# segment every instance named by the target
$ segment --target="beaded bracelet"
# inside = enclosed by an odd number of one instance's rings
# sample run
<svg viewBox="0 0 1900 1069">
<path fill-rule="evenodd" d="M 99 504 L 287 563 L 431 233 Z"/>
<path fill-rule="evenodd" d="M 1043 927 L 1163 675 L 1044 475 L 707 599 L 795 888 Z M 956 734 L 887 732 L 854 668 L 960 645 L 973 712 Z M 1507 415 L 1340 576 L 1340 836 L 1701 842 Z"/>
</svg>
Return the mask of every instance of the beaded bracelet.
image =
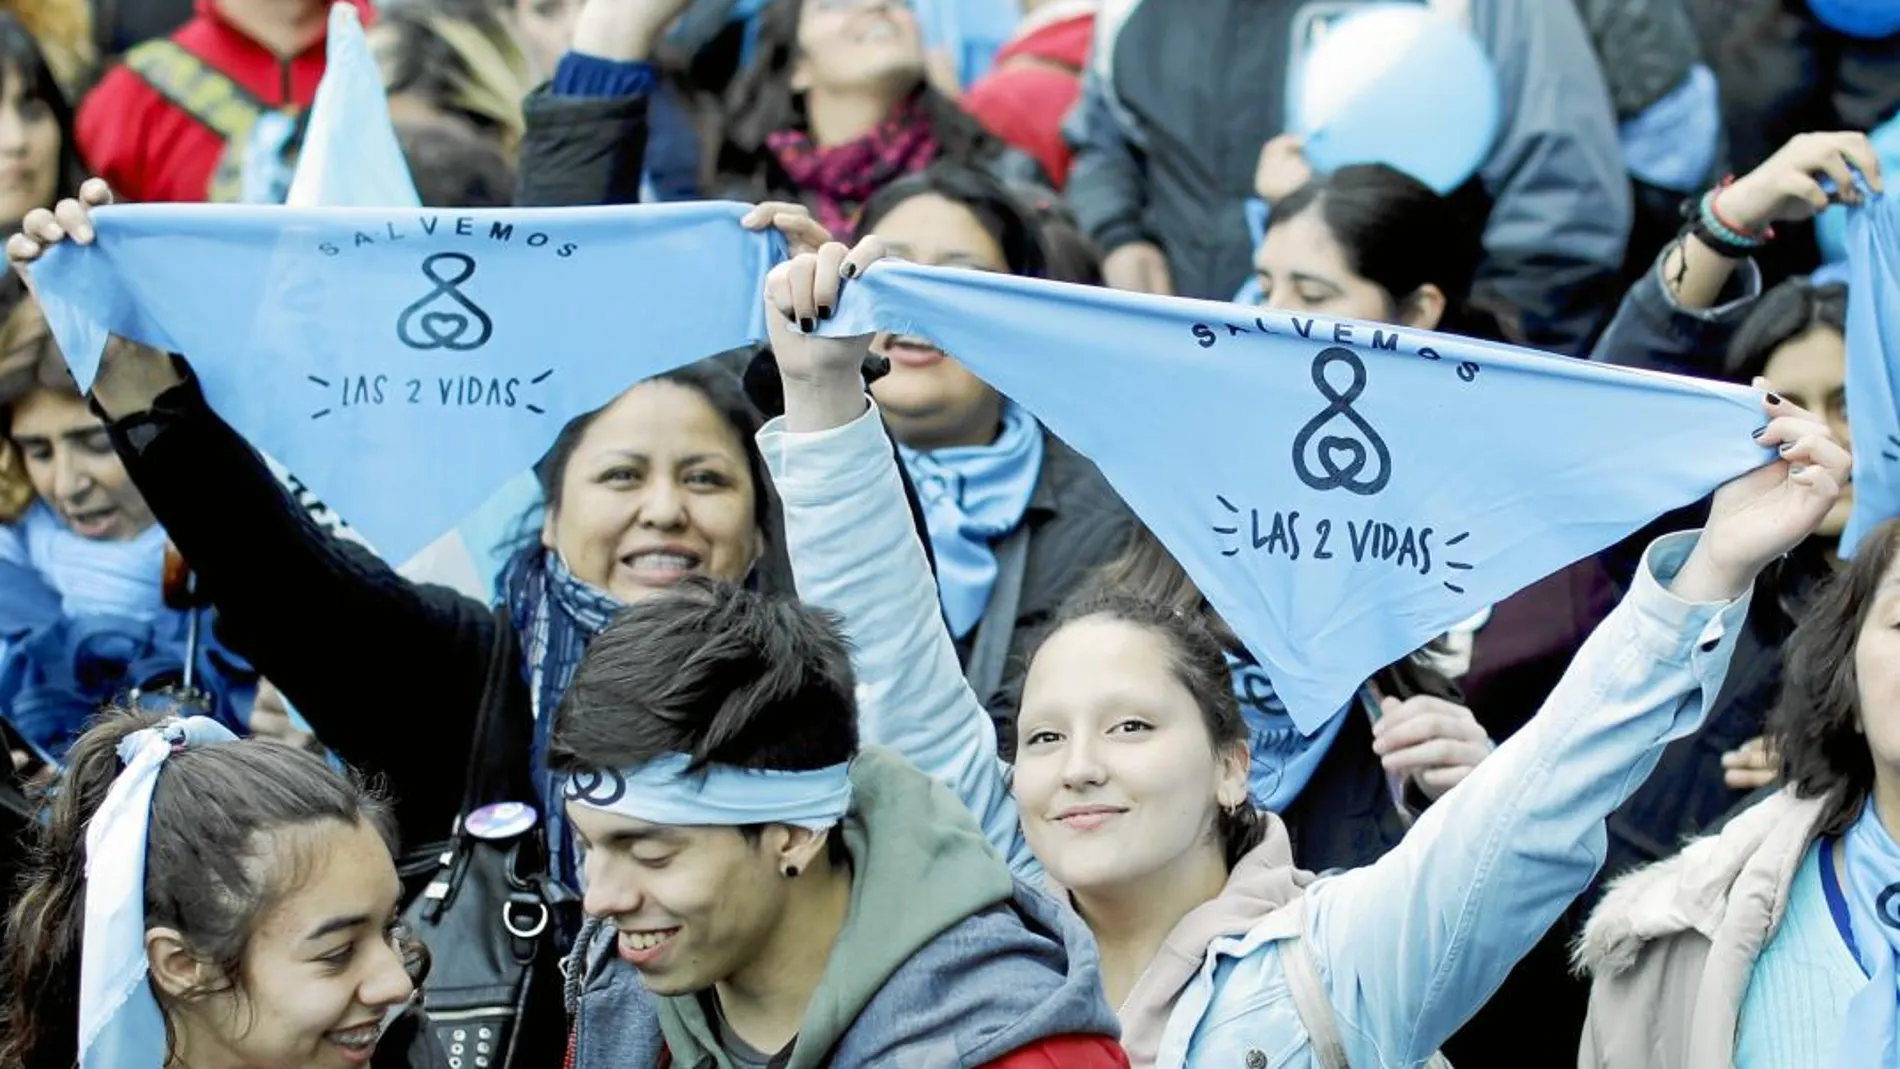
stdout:
<svg viewBox="0 0 1900 1069">
<path fill-rule="evenodd" d="M 1734 182 L 1731 176 L 1698 198 L 1684 203 L 1683 214 L 1689 221 L 1684 231 L 1692 234 L 1719 255 L 1729 259 L 1744 259 L 1765 246 L 1776 236 L 1772 227 L 1759 232 L 1747 231 L 1732 225 L 1722 216 L 1717 205 L 1718 195 Z"/>
</svg>

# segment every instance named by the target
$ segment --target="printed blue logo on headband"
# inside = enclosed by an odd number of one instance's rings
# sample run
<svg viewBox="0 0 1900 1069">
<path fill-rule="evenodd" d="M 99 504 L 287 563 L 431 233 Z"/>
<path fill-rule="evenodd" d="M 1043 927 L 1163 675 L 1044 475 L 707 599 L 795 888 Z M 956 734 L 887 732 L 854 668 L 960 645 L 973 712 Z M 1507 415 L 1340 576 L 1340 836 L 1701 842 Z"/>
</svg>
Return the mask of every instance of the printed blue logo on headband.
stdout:
<svg viewBox="0 0 1900 1069">
<path fill-rule="evenodd" d="M 806 771 L 754 770 L 719 764 L 688 772 L 689 757 L 670 753 L 635 769 L 579 772 L 568 777 L 563 791 L 568 803 L 661 826 L 739 826 L 776 823 L 821 830 L 838 824 L 849 811 L 852 797 L 848 762 Z"/>
</svg>

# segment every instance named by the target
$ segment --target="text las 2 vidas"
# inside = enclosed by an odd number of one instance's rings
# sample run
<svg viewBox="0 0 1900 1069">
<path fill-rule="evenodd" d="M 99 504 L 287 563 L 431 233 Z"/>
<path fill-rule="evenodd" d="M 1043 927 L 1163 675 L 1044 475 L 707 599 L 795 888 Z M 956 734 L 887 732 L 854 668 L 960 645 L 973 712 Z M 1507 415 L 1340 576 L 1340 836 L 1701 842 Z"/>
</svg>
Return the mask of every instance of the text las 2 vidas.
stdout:
<svg viewBox="0 0 1900 1069">
<path fill-rule="evenodd" d="M 1367 387 L 1366 363 L 1349 346 L 1410 354 L 1423 361 L 1439 363 L 1461 384 L 1476 385 L 1482 366 L 1471 360 L 1446 361 L 1443 355 L 1420 336 L 1348 322 L 1323 323 L 1309 316 L 1260 314 L 1247 321 L 1195 322 L 1189 329 L 1198 347 L 1210 350 L 1223 340 L 1255 335 L 1319 341 L 1323 345 L 1310 368 L 1316 392 L 1328 403 L 1301 427 L 1293 442 L 1293 471 L 1302 484 L 1315 491 L 1342 490 L 1366 498 L 1376 497 L 1391 477 L 1392 457 L 1380 433 L 1352 407 Z M 1275 510 L 1239 506 L 1225 495 L 1215 495 L 1218 506 L 1234 518 L 1209 525 L 1214 534 L 1233 538 L 1233 544 L 1219 550 L 1224 558 L 1250 551 L 1283 556 L 1288 562 L 1341 560 L 1356 564 L 1383 562 L 1429 576 L 1438 571 L 1445 590 L 1464 595 L 1457 574 L 1474 568 L 1454 552 L 1471 536 L 1469 531 L 1442 532 L 1432 527 L 1384 522 L 1376 517 L 1303 516 L 1299 509 Z M 1434 559 L 1434 539 L 1441 554 Z"/>
<path fill-rule="evenodd" d="M 252 443 L 293 471 L 389 559 L 407 559 L 484 503 L 495 489 L 539 460 L 565 421 L 608 402 L 636 382 L 763 336 L 763 274 L 785 254 L 782 238 L 741 228 L 748 205 L 698 202 L 664 205 L 463 211 L 176 205 L 113 206 L 95 213 L 98 240 L 91 246 L 58 245 L 33 268 L 50 324 L 80 384 L 89 386 L 108 332 L 188 357 L 212 407 Z"/>
<path fill-rule="evenodd" d="M 326 399 L 308 417 L 320 420 L 338 409 L 391 403 L 520 408 L 540 416 L 546 410 L 529 399 L 529 388 L 544 384 L 556 371 L 551 365 L 527 378 L 459 374 L 394 378 L 386 373 L 345 375 L 333 380 L 316 375 L 306 376 L 309 383 L 325 392 Z M 473 252 L 449 250 L 432 252 L 421 262 L 421 272 L 434 286 L 405 309 L 397 321 L 397 340 L 417 352 L 435 349 L 466 352 L 482 348 L 493 338 L 494 321 L 463 287 L 472 282 L 480 264 Z M 316 250 L 327 258 L 346 258 L 356 250 L 406 242 L 413 236 L 467 239 L 470 248 L 519 245 L 529 249 L 544 248 L 559 260 L 573 257 L 582 247 L 576 240 L 556 241 L 551 229 L 518 229 L 514 222 L 497 219 L 481 224 L 474 217 L 419 214 L 409 218 L 385 221 L 379 230 L 354 230 L 346 242 L 334 238 L 317 241 Z"/>
</svg>

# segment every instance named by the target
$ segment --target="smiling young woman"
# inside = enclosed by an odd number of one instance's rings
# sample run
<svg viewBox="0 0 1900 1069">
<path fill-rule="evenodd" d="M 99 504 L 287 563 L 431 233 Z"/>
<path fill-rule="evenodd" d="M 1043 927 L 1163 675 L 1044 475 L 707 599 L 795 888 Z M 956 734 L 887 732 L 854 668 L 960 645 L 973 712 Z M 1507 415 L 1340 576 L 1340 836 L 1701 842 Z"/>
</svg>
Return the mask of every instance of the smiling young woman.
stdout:
<svg viewBox="0 0 1900 1069">
<path fill-rule="evenodd" d="M 1219 727 L 1239 718 L 1220 643 L 1175 624 L 1171 609 L 1082 605 L 1032 658 L 1023 689 L 1013 776 L 999 767 L 990 719 L 962 679 L 894 468 L 859 376 L 866 339 L 815 337 L 794 329 L 884 253 L 875 236 L 848 251 L 835 244 L 775 269 L 766 285 L 775 354 L 788 379 L 786 429 L 824 440 L 796 475 L 840 488 L 816 508 L 787 491 L 786 525 L 804 596 L 841 614 L 866 694 L 865 730 L 959 790 L 993 844 L 1028 879 L 1044 874 L 1062 887 L 1101 948 L 1104 986 L 1121 1019 L 1123 1041 L 1136 1067 L 1260 1063 L 1272 1051 L 1297 1066 L 1327 1047 L 1349 1064 L 1423 1064 L 1482 1004 L 1593 877 L 1602 859 L 1603 822 L 1676 737 L 1694 729 L 1724 671 L 1754 577 L 1823 520 L 1847 474 L 1850 459 L 1818 418 L 1781 398 L 1765 397 L 1759 440 L 1785 447 L 1780 457 L 1718 490 L 1706 528 L 1657 540 L 1631 593 L 1587 641 L 1542 711 L 1433 806 L 1391 851 L 1368 866 L 1318 877 L 1297 869 L 1286 827 L 1272 814 L 1248 814 L 1246 741 Z"/>
<path fill-rule="evenodd" d="M 394 831 L 383 801 L 308 753 L 258 740 L 234 741 L 197 720 L 184 723 L 118 712 L 101 721 L 75 745 L 67 777 L 44 799 L 50 815 L 30 845 L 28 881 L 6 927 L 0 1065 L 10 1069 L 50 1069 L 109 1054 L 115 1067 L 197 1069 L 239 1064 L 274 1069 L 408 1065 L 414 1023 L 389 1036 L 385 1028 L 408 1002 L 427 967 L 426 953 L 402 934 L 396 921 L 400 887 L 393 861 Z M 150 997 L 164 1022 L 156 1046 L 100 1047 L 121 1034 L 122 1006 L 93 1002 L 107 987 L 82 988 L 81 962 L 112 961 L 112 951 L 131 951 L 134 982 L 123 996 L 130 1007 Z M 91 847 L 132 819 L 146 825 L 129 847 L 143 852 L 143 885 L 117 888 Z M 116 786 L 137 775 L 137 751 L 149 740 L 170 751 L 156 770 L 147 816 Z M 144 921 L 131 933 L 88 921 L 90 915 L 114 915 L 106 906 L 129 909 Z M 115 892 L 136 896 L 136 903 L 108 902 Z M 81 1022 L 103 1022 L 82 1037 Z"/>
</svg>

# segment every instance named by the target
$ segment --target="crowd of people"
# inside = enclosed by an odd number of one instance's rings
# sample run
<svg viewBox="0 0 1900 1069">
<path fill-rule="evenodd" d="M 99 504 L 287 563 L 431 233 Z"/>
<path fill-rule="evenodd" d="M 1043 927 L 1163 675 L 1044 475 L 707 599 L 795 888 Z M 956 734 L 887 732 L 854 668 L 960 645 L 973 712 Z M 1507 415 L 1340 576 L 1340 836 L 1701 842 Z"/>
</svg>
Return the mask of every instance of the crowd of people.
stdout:
<svg viewBox="0 0 1900 1069">
<path fill-rule="evenodd" d="M 0 1069 L 371 1066 L 741 1069 L 1578 1066 L 1588 1069 L 1900 1067 L 1900 509 L 1855 476 L 1900 448 L 1848 395 L 1858 367 L 1899 383 L 1899 280 L 1838 232 L 1900 236 L 1900 6 L 1875 0 L 1420 0 L 1484 54 L 1495 77 L 1496 133 L 1450 183 L 1395 156 L 1337 159 L 1297 121 L 1319 44 L 1375 1 L 1231 0 L 20 0 L 0 5 L 0 207 L 11 269 L 0 288 Z M 1115 465 L 931 339 L 930 322 L 848 336 L 835 322 L 894 262 L 1133 295 L 1134 307 L 1322 318 L 1349 357 L 1391 331 L 1534 351 L 1638 385 L 1660 374 L 1748 389 L 1758 466 L 1514 590 L 1405 655 L 1354 670 L 1344 706 L 1315 724 L 1290 707 L 1223 574 L 1197 567 Z M 284 204 L 332 57 L 333 1 L 362 23 L 407 175 L 424 209 L 577 208 L 736 200 L 773 248 L 758 342 L 628 382 L 536 444 L 531 507 L 476 588 L 445 586 L 351 536 L 206 388 L 208 357 L 115 332 L 94 374 L 71 348 L 42 267 L 96 250 L 119 203 Z M 1007 353 L 1096 375 L 1085 351 Z M 1139 441 L 1167 422 L 1094 428 Z"/>
</svg>

